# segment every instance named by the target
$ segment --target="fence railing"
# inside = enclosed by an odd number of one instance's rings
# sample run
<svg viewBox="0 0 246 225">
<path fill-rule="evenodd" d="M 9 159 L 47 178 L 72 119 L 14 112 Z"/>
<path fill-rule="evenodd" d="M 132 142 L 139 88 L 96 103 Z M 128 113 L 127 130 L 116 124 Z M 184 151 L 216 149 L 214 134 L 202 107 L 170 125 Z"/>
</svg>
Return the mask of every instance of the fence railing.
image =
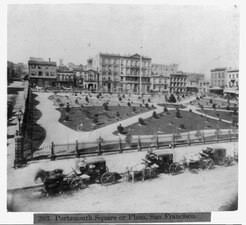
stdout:
<svg viewBox="0 0 246 225">
<path fill-rule="evenodd" d="M 113 140 L 104 140 L 92 142 L 79 142 L 77 141 L 73 143 L 63 144 L 58 144 L 52 143 L 39 149 L 39 151 L 35 152 L 32 158 L 30 159 L 30 157 L 25 160 L 28 160 L 49 159 L 54 160 L 57 158 L 72 157 L 79 157 L 85 155 L 94 155 L 96 154 L 101 155 L 107 153 L 122 153 L 128 151 L 141 151 L 147 148 L 151 147 L 159 149 L 160 148 L 167 148 L 181 146 L 185 146 L 201 144 L 206 144 L 219 142 L 223 142 L 234 141 L 238 140 L 238 130 L 234 129 L 224 129 L 222 130 L 201 130 L 184 133 L 162 135 L 158 134 L 151 136 L 131 136 L 130 138 L 120 137 L 116 138 Z"/>
</svg>

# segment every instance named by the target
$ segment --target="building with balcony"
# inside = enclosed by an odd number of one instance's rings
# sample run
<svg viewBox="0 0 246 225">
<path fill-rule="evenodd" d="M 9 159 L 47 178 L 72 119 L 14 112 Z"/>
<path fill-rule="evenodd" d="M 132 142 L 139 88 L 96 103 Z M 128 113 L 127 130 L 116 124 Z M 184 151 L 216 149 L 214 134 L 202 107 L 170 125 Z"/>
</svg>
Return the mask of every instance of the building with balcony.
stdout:
<svg viewBox="0 0 246 225">
<path fill-rule="evenodd" d="M 86 90 L 94 91 L 98 91 L 99 77 L 99 75 L 97 71 L 90 69 L 86 70 L 83 68 L 75 68 L 73 72 L 74 74 L 75 82 L 75 86 Z"/>
<path fill-rule="evenodd" d="M 118 93 L 123 92 L 135 93 L 139 93 L 140 89 L 140 78 L 141 80 L 141 87 L 142 93 L 149 92 L 150 88 L 151 66 L 151 58 L 146 57 L 142 57 L 138 54 L 130 55 L 125 56 L 117 54 L 100 53 L 95 57 L 93 59 L 93 66 L 94 70 L 98 71 L 99 75 L 99 90 L 109 92 L 114 92 Z M 141 77 L 140 74 L 140 60 L 141 62 Z"/>
<path fill-rule="evenodd" d="M 28 66 L 30 82 L 31 82 L 41 87 L 52 87 L 56 86 L 57 72 L 56 62 L 52 62 L 49 58 L 49 61 L 45 61 L 41 58 L 34 58 L 32 56 L 28 62 Z"/>
<path fill-rule="evenodd" d="M 181 71 L 180 73 L 172 74 L 170 76 L 170 83 L 169 87 L 170 93 L 183 93 L 187 91 L 187 74 L 183 74 Z"/>
<path fill-rule="evenodd" d="M 226 79 L 226 87 L 224 89 L 224 93 L 232 96 L 238 96 L 239 94 L 239 70 L 237 69 L 229 69 L 227 70 Z"/>
<path fill-rule="evenodd" d="M 72 88 L 74 85 L 74 80 L 73 71 L 71 71 L 67 68 L 68 69 L 62 68 L 58 68 L 57 71 L 57 86 L 59 87 L 63 87 Z"/>
</svg>

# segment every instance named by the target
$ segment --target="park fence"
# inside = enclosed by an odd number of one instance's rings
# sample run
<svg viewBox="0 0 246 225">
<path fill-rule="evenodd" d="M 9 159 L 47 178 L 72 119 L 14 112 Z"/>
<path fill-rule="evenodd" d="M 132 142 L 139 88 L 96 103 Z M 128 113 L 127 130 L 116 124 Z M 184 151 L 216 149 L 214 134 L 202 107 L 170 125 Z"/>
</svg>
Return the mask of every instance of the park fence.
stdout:
<svg viewBox="0 0 246 225">
<path fill-rule="evenodd" d="M 238 129 L 218 129 L 216 130 L 199 130 L 185 133 L 171 134 L 156 134 L 152 136 L 123 136 L 114 138 L 114 140 L 103 140 L 102 138 L 94 142 L 80 142 L 76 141 L 73 143 L 59 144 L 53 143 L 53 142 L 49 145 L 44 146 L 35 152 L 31 160 L 45 159 L 49 159 L 54 160 L 60 158 L 78 157 L 87 155 L 100 155 L 110 153 L 121 153 L 129 151 L 141 151 L 150 147 L 155 149 L 164 148 L 187 146 L 193 145 L 206 144 L 223 142 L 238 141 Z"/>
</svg>

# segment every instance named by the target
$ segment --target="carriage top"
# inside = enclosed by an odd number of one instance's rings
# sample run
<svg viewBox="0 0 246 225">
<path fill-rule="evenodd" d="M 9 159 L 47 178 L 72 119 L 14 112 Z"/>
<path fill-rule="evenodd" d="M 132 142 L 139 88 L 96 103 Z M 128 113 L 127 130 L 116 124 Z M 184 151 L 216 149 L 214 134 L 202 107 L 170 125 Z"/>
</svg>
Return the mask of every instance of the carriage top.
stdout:
<svg viewBox="0 0 246 225">
<path fill-rule="evenodd" d="M 94 157 L 86 158 L 85 161 L 86 164 L 91 164 L 102 163 L 106 163 L 106 161 L 103 157 L 97 156 Z"/>
<path fill-rule="evenodd" d="M 173 151 L 167 150 L 160 150 L 162 151 L 157 151 L 154 153 L 158 156 L 156 157 L 162 156 L 173 155 Z"/>
</svg>

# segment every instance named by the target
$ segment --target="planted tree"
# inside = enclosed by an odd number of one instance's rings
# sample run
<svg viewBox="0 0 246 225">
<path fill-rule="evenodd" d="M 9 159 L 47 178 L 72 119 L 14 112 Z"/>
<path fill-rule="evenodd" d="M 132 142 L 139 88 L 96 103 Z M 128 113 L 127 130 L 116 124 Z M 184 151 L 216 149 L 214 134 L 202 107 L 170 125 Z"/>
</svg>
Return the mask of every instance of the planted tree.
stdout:
<svg viewBox="0 0 246 225">
<path fill-rule="evenodd" d="M 131 107 L 131 103 L 129 102 L 126 104 L 130 107 Z"/>
<path fill-rule="evenodd" d="M 87 95 L 85 98 L 85 100 L 88 104 L 89 103 L 89 99 Z"/>
<path fill-rule="evenodd" d="M 186 128 L 184 124 L 180 124 L 179 128 L 182 130 L 185 130 Z"/>
<path fill-rule="evenodd" d="M 66 113 L 69 113 L 70 111 L 70 107 L 68 102 L 66 108 Z"/>
<path fill-rule="evenodd" d="M 175 103 L 176 103 L 176 99 L 174 95 L 172 94 L 171 94 L 168 100 L 168 102 Z"/>
<path fill-rule="evenodd" d="M 144 119 L 140 117 L 139 120 L 138 120 L 140 125 L 145 125 Z"/>
<path fill-rule="evenodd" d="M 132 135 L 129 133 L 128 132 L 125 138 L 125 142 L 129 145 L 131 145 L 132 141 Z"/>
<path fill-rule="evenodd" d="M 116 113 L 116 117 L 120 117 L 120 114 L 118 110 Z"/>
<path fill-rule="evenodd" d="M 178 118 L 182 118 L 181 115 L 180 110 L 177 110 L 176 113 L 176 117 Z"/>
<path fill-rule="evenodd" d="M 145 105 L 146 108 L 149 108 L 149 104 L 147 102 Z"/>
<path fill-rule="evenodd" d="M 120 123 L 117 127 L 118 132 L 121 134 L 124 132 L 124 128 Z"/>
<path fill-rule="evenodd" d="M 167 113 L 168 111 L 168 110 L 165 106 L 164 108 L 164 113 Z"/>
<path fill-rule="evenodd" d="M 135 106 L 133 106 L 132 109 L 133 112 L 137 112 L 135 111 L 137 110 Z"/>
<path fill-rule="evenodd" d="M 154 119 L 158 119 L 159 118 L 156 112 L 157 111 L 153 111 L 152 116 Z"/>
</svg>

